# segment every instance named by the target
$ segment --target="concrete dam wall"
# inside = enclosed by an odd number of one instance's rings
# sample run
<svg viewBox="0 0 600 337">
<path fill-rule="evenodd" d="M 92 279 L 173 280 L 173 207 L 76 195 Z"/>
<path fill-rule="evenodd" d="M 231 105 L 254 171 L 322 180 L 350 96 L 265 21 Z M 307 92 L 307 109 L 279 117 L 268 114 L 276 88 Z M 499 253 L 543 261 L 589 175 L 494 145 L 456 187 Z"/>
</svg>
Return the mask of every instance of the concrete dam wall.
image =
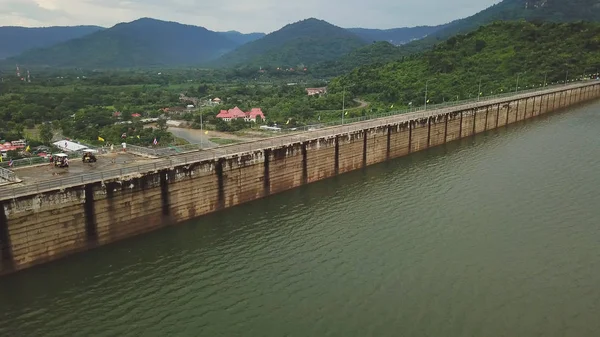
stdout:
<svg viewBox="0 0 600 337">
<path fill-rule="evenodd" d="M 235 154 L 189 162 L 121 177 L 9 197 L 0 198 L 0 275 L 54 260 L 70 254 L 113 242 L 294 188 L 306 184 L 473 135 L 600 97 L 600 81 L 581 84 L 444 109 L 394 116 L 384 120 L 377 120 L 305 133 L 301 137 L 291 138 L 289 143 L 272 147 L 252 148 Z"/>
</svg>

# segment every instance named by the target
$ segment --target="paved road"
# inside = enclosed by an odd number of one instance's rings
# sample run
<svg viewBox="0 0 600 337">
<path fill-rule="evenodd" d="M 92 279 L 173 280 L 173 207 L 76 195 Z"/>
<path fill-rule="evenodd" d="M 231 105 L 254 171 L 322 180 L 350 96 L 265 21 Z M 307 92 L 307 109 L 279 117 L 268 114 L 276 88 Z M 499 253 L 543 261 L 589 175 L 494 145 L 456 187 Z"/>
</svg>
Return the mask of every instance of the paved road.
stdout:
<svg viewBox="0 0 600 337">
<path fill-rule="evenodd" d="M 14 185 L 0 189 L 0 200 L 7 199 L 20 195 L 26 195 L 39 191 L 48 190 L 85 183 L 114 179 L 129 175 L 136 175 L 141 172 L 170 168 L 179 165 L 183 165 L 193 162 L 212 159 L 224 156 L 304 141 L 323 137 L 332 136 L 393 123 L 405 122 L 410 120 L 428 117 L 460 110 L 482 107 L 492 104 L 504 103 L 517 99 L 533 96 L 533 92 L 524 92 L 518 94 L 476 102 L 445 107 L 436 109 L 432 107 L 426 111 L 419 111 L 337 126 L 330 127 L 301 133 L 291 134 L 248 142 L 244 143 L 218 147 L 206 150 L 176 155 L 163 159 L 149 160 L 145 162 L 137 162 L 131 165 L 126 164 L 116 169 L 99 170 L 87 174 L 81 173 L 62 177 L 58 179 L 46 178 L 38 179 L 30 186 L 23 184 Z M 558 86 L 542 90 L 535 91 L 535 95 L 550 93 L 600 83 L 596 81 L 588 81 L 586 82 L 564 86 Z"/>
</svg>

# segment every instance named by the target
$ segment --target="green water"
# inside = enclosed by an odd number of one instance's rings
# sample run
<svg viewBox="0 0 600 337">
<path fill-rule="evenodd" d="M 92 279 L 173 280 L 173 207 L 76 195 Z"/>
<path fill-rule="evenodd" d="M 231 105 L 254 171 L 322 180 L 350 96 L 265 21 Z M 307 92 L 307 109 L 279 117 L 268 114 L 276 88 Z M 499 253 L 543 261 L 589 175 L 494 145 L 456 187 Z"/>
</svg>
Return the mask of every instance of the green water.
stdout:
<svg viewBox="0 0 600 337">
<path fill-rule="evenodd" d="M 173 227 L 102 248 L 0 279 L 0 336 L 476 336 L 600 336 L 600 312 L 600 104 L 595 103 L 512 126 L 314 184 Z"/>
</svg>

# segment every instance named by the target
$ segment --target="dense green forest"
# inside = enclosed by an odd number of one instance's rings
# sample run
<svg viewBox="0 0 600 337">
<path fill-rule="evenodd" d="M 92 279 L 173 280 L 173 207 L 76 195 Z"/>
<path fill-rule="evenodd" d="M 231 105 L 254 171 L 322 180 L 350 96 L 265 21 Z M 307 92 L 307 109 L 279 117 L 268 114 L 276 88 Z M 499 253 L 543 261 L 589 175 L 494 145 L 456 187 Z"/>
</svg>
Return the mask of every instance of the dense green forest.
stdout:
<svg viewBox="0 0 600 337">
<path fill-rule="evenodd" d="M 428 81 L 428 95 L 432 103 L 477 97 L 480 83 L 483 96 L 516 90 L 518 76 L 520 89 L 538 87 L 546 83 L 557 82 L 584 77 L 597 72 L 600 67 L 600 24 L 579 22 L 570 23 L 497 22 L 470 33 L 453 37 L 435 47 L 434 49 L 419 56 L 382 65 L 367 66 L 356 69 L 349 74 L 336 79 L 331 84 L 331 90 L 335 92 L 343 85 L 352 85 L 351 89 L 354 95 L 365 97 L 369 100 L 394 103 L 398 106 L 406 106 L 412 101 L 414 106 L 423 104 L 425 86 Z"/>
<path fill-rule="evenodd" d="M 534 22 L 572 22 L 581 20 L 591 22 L 596 22 L 600 20 L 600 2 L 597 0 L 504 0 L 499 3 L 492 6 L 476 14 L 466 18 L 453 21 L 441 29 L 436 31 L 424 38 L 402 46 L 401 51 L 402 55 L 404 56 L 430 49 L 435 45 L 457 34 L 463 34 L 478 29 L 478 27 L 489 24 L 495 21 L 515 21 L 524 20 Z"/>
</svg>

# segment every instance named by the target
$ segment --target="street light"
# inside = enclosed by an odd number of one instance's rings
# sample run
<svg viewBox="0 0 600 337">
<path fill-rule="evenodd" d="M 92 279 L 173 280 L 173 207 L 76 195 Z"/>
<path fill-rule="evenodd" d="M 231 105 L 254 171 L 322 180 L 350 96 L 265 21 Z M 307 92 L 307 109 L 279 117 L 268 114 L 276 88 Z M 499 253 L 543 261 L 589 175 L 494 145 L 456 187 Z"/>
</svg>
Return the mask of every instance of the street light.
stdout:
<svg viewBox="0 0 600 337">
<path fill-rule="evenodd" d="M 428 98 L 427 100 L 428 88 L 428 82 L 432 80 L 433 79 L 429 79 L 426 81 L 425 94 L 425 99 L 424 97 L 425 105 L 424 110 L 428 109 L 427 108 L 427 106 Z"/>
<path fill-rule="evenodd" d="M 350 85 L 344 85 L 343 88 L 343 100 L 342 105 L 343 103 L 342 114 L 342 125 L 344 124 L 345 106 L 345 95 L 346 87 L 352 87 L 354 84 Z"/>
</svg>

